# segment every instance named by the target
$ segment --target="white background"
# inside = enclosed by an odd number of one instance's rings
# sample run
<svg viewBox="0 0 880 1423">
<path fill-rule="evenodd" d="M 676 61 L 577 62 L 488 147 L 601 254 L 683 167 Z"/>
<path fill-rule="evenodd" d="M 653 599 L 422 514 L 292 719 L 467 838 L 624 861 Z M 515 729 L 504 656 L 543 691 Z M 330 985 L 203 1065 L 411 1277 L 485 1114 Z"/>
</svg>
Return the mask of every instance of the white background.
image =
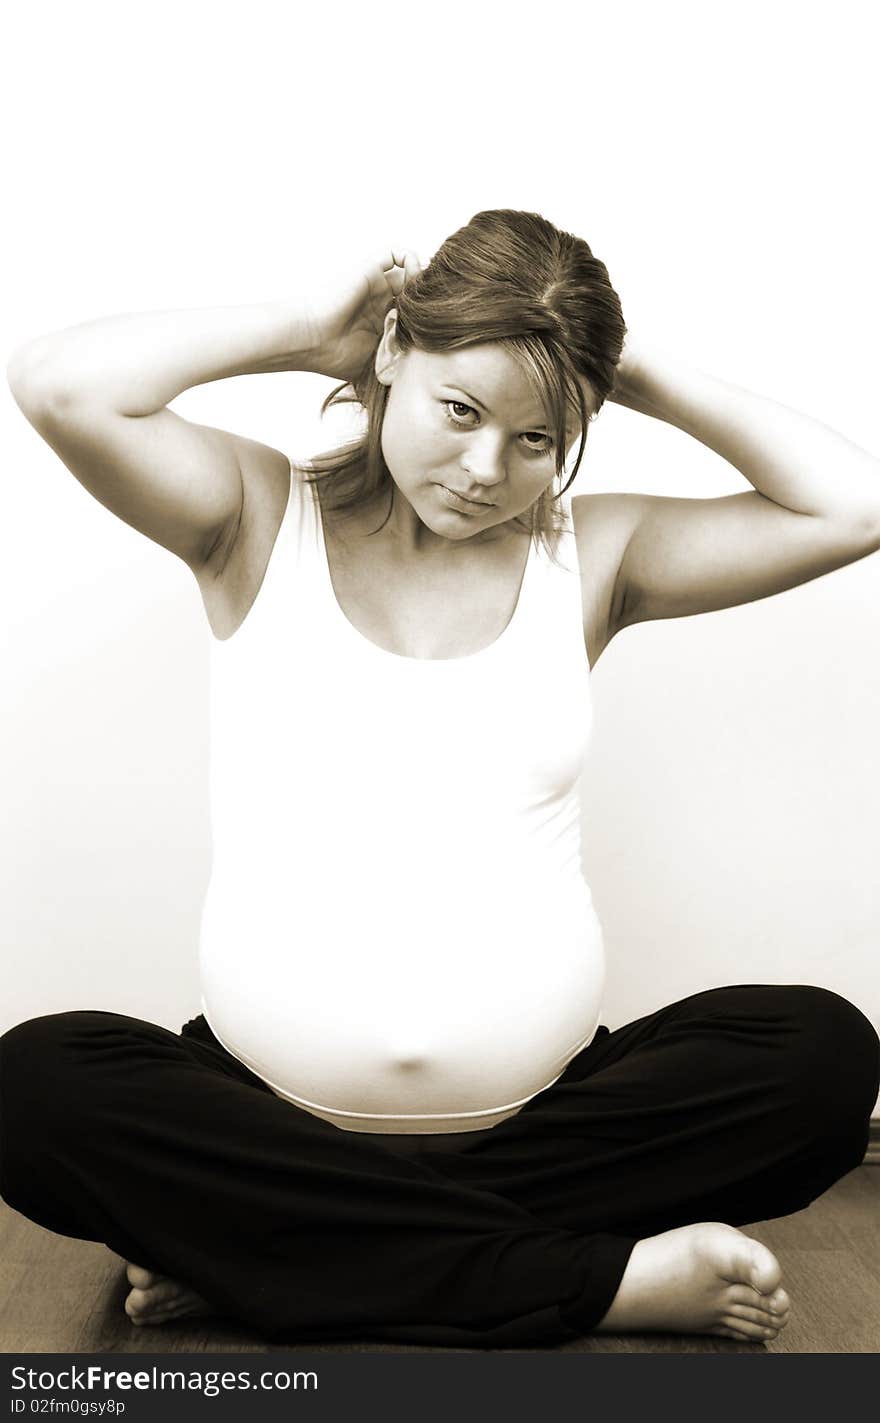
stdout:
<svg viewBox="0 0 880 1423">
<path fill-rule="evenodd" d="M 817 416 L 868 449 L 880 451 L 877 344 L 880 231 L 876 193 L 877 88 L 872 4 L 727 3 L 342 5 L 33 3 L 17 6 L 5 55 L 5 344 L 112 312 L 287 298 L 333 267 L 394 240 L 427 255 L 481 207 L 527 207 L 584 236 L 607 264 L 630 326 L 706 369 Z M 878 829 L 880 690 L 880 558 L 873 557 L 798 590 L 741 609 L 629 630 L 608 650 L 595 672 L 596 732 L 585 780 L 585 860 L 610 949 L 606 1021 L 614 1026 L 699 988 L 735 981 L 816 982 L 845 993 L 880 1024 Z M 91 500 L 4 394 L 2 625 L 0 931 L 4 984 L 1 1028 L 37 1013 L 84 1006 L 111 1008 L 176 1027 L 199 1009 L 196 970 L 199 916 L 210 863 L 206 770 L 207 626 L 191 572 Z M 746 488 L 738 474 L 678 431 L 608 405 L 595 427 L 576 490 L 629 488 L 696 497 Z M 321 379 L 277 374 L 222 382 L 184 394 L 175 409 L 301 455 L 332 441 L 317 423 Z"/>
</svg>

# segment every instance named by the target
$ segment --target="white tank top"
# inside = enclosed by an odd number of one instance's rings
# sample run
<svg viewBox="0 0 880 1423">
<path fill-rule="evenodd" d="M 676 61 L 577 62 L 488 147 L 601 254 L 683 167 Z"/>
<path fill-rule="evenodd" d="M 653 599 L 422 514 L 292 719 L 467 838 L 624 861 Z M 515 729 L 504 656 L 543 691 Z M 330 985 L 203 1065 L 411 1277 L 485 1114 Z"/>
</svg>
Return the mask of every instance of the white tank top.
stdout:
<svg viewBox="0 0 880 1423">
<path fill-rule="evenodd" d="M 202 1009 L 219 1042 L 282 1097 L 345 1130 L 378 1133 L 442 1133 L 491 1128 L 554 1082 L 596 1031 L 604 974 L 601 931 L 581 868 L 579 784 L 591 713 L 577 556 L 570 510 L 554 563 L 533 540 L 513 617 L 496 641 L 476 653 L 453 659 L 415 659 L 385 651 L 356 630 L 335 600 L 316 491 L 294 470 L 285 514 L 258 597 L 241 626 L 229 640 L 210 639 L 211 804 L 214 858 L 201 926 Z"/>
</svg>

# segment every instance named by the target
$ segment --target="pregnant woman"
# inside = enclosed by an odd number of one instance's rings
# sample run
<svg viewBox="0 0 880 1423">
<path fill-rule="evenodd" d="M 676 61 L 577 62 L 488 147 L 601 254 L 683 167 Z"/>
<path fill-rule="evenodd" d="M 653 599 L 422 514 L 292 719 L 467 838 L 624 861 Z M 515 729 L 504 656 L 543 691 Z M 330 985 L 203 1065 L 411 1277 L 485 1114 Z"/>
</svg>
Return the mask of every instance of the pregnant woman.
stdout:
<svg viewBox="0 0 880 1423">
<path fill-rule="evenodd" d="M 620 630 L 642 620 L 686 616 L 762 598 L 852 562 L 880 548 L 878 461 L 816 421 L 667 357 L 629 336 L 607 270 L 585 243 L 530 212 L 486 211 L 449 238 L 424 270 L 409 252 L 391 251 L 327 296 L 240 308 L 116 316 L 31 341 L 12 358 L 11 387 L 26 417 L 95 498 L 192 568 L 210 625 L 212 876 L 201 924 L 202 1012 L 178 1033 L 115 1013 L 72 1011 L 21 1023 L 2 1038 L 2 1194 L 12 1206 L 54 1232 L 102 1241 L 128 1261 L 130 1319 L 151 1324 L 209 1308 L 283 1340 L 363 1337 L 479 1347 L 560 1342 L 592 1330 L 701 1332 L 754 1342 L 775 1337 L 789 1313 L 778 1260 L 735 1227 L 800 1209 L 861 1161 L 878 1083 L 877 1034 L 854 1005 L 812 986 L 736 986 L 699 993 L 611 1033 L 602 1025 L 603 937 L 581 869 L 578 788 L 590 723 L 590 670 Z M 186 421 L 167 407 L 185 389 L 236 374 L 317 371 L 363 408 L 363 434 L 304 468 L 265 444 Z M 583 459 L 588 428 L 606 399 L 678 427 L 736 466 L 753 490 L 712 500 L 566 492 Z"/>
</svg>

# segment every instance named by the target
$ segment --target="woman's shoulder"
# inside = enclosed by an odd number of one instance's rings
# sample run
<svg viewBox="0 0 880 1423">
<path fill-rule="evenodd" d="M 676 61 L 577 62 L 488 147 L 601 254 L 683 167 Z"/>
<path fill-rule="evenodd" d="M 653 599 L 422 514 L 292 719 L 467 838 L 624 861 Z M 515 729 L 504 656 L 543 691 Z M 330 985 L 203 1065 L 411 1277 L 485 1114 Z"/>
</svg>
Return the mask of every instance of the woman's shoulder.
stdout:
<svg viewBox="0 0 880 1423">
<path fill-rule="evenodd" d="M 610 545 L 625 547 L 637 525 L 644 507 L 645 497 L 637 493 L 615 491 L 575 495 L 571 499 L 572 518 L 579 549 L 583 546 L 588 551 L 598 548 L 606 548 Z"/>
</svg>

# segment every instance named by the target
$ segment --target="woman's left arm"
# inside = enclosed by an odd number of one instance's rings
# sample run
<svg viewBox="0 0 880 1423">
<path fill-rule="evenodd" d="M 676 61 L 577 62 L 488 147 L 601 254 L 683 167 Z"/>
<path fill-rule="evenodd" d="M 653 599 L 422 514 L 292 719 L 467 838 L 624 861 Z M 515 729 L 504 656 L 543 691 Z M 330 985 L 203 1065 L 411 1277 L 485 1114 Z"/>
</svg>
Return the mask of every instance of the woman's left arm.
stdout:
<svg viewBox="0 0 880 1423">
<path fill-rule="evenodd" d="M 684 616 L 749 602 L 800 584 L 880 550 L 880 461 L 822 423 L 763 397 L 694 368 L 654 348 L 627 340 L 611 401 L 678 427 L 731 463 L 755 487 L 750 492 L 708 499 L 631 495 L 601 497 L 626 501 L 627 545 L 621 561 L 617 587 L 618 628 L 643 620 Z"/>
</svg>

